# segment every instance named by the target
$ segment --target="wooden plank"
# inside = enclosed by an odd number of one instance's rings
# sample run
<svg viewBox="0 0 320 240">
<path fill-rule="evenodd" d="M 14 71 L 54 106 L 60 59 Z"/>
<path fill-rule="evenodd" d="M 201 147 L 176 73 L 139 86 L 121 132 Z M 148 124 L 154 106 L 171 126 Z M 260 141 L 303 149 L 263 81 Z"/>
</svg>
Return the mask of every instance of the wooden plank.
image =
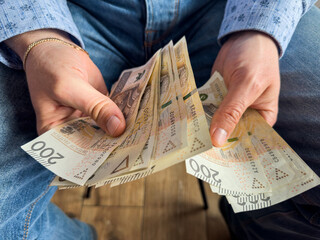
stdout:
<svg viewBox="0 0 320 240">
<path fill-rule="evenodd" d="M 143 207 L 117 207 L 95 206 L 84 206 L 82 212 L 81 216 L 81 220 L 94 226 L 98 234 L 98 240 L 116 240 L 141 239 L 141 228 L 143 212 Z"/>
<path fill-rule="evenodd" d="M 220 196 L 217 194 L 212 192 L 209 185 L 210 184 L 204 183 L 205 187 L 206 194 L 208 202 L 209 208 L 207 211 L 207 233 L 208 239 L 230 240 L 231 239 L 229 233 L 227 225 L 219 209 L 219 202 Z"/>
<path fill-rule="evenodd" d="M 146 182 L 145 202 L 143 226 L 143 240 L 151 239 L 156 240 L 160 239 L 169 240 L 183 240 L 206 239 L 206 214 L 204 210 L 200 191 L 198 184 L 197 179 L 186 173 L 184 162 L 154 175 L 147 177 Z"/>
<path fill-rule="evenodd" d="M 143 206 L 144 202 L 145 179 L 142 179 L 135 181 L 118 186 L 111 188 L 108 186 L 101 187 L 95 189 L 94 186 L 91 190 L 90 198 L 84 200 L 84 205 L 98 206 Z"/>
<path fill-rule="evenodd" d="M 67 215 L 71 217 L 80 218 L 83 201 L 83 196 L 86 188 L 82 187 L 80 188 L 69 189 L 61 190 L 57 190 L 51 201 L 54 203 L 64 211 Z"/>
</svg>

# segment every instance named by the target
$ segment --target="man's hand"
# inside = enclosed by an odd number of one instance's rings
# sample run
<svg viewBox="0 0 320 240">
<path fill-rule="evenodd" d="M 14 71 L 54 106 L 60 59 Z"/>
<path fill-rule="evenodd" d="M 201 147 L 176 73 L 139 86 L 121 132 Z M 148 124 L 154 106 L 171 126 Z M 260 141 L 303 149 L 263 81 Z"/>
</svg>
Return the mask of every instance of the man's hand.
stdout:
<svg viewBox="0 0 320 240">
<path fill-rule="evenodd" d="M 217 71 L 221 73 L 224 78 L 228 92 L 216 113 L 214 115 L 211 123 L 210 132 L 212 144 L 218 147 L 223 145 L 232 132 L 239 121 L 242 115 L 248 107 L 255 108 L 272 127 L 275 123 L 277 118 L 278 108 L 278 102 L 280 87 L 280 81 L 278 53 L 277 47 L 274 41 L 268 36 L 262 33 L 253 31 L 234 33 L 222 47 L 214 64 L 212 72 Z"/>
<path fill-rule="evenodd" d="M 99 70 L 87 55 L 83 52 L 57 42 L 47 42 L 35 46 L 30 52 L 27 59 L 25 67 L 29 90 L 32 102 L 37 118 L 37 128 L 39 135 L 55 126 L 72 119 L 84 116 L 89 116 L 96 121 L 99 126 L 110 136 L 118 136 L 125 130 L 125 120 L 122 113 L 115 103 L 106 96 L 107 89 L 102 76 Z M 33 42 L 42 38 L 53 37 L 72 43 L 66 35 L 59 31 L 47 30 L 37 30 L 39 31 L 30 32 L 19 35 L 4 42 L 17 52 L 21 59 L 28 45 Z"/>
</svg>

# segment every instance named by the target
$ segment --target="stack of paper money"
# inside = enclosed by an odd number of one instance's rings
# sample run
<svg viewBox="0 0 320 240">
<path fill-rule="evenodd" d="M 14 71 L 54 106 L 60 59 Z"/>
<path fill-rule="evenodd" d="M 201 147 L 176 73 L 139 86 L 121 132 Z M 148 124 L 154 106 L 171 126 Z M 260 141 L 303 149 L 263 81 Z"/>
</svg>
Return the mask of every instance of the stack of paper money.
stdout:
<svg viewBox="0 0 320 240">
<path fill-rule="evenodd" d="M 166 168 L 211 148 L 211 142 L 205 115 L 196 86 L 190 62 L 185 37 L 174 46 L 171 41 L 166 47 L 159 51 L 143 66 L 131 69 L 125 70 L 114 85 L 109 96 L 119 107 L 123 113 L 126 120 L 126 130 L 119 138 L 108 137 L 96 124 L 91 118 L 81 118 L 65 123 L 45 133 L 34 140 L 21 147 L 39 162 L 57 175 L 52 184 L 65 188 L 82 185 L 95 186 L 99 187 L 108 184 L 117 185 L 138 179 Z"/>
<path fill-rule="evenodd" d="M 320 179 L 274 130 L 268 125 L 258 112 L 252 109 L 248 109 L 243 116 L 230 137 L 222 148 L 212 148 L 208 151 L 191 158 L 186 161 L 187 172 L 209 183 L 212 191 L 222 195 L 226 195 L 227 199 L 233 208 L 234 212 L 240 212 L 264 208 L 286 200 L 320 184 Z M 213 115 L 223 99 L 227 92 L 223 79 L 218 73 L 215 73 L 205 85 L 198 89 L 209 124 Z"/>
</svg>

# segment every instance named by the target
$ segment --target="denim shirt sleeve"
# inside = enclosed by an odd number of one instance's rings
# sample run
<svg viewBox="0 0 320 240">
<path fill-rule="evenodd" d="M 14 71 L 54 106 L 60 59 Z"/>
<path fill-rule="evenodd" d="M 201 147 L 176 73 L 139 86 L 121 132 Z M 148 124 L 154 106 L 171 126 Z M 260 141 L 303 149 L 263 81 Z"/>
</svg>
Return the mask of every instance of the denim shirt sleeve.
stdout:
<svg viewBox="0 0 320 240">
<path fill-rule="evenodd" d="M 223 43 L 226 39 L 227 35 L 234 32 L 246 30 L 255 30 L 263 32 L 272 37 L 278 45 L 279 52 L 281 57 L 284 53 L 300 19 L 310 8 L 317 0 L 228 0 L 223 21 L 220 28 L 218 39 L 219 43 Z"/>
<path fill-rule="evenodd" d="M 0 0 L 0 62 L 1 62 L 9 67 L 17 69 L 22 69 L 22 63 L 20 59 L 3 41 L 9 38 L 22 33 L 34 30 L 48 28 L 61 30 L 70 34 L 72 40 L 77 44 L 83 46 L 83 42 L 80 36 L 80 34 L 73 20 L 65 0 L 22 0 L 18 1 L 6 0 Z"/>
</svg>

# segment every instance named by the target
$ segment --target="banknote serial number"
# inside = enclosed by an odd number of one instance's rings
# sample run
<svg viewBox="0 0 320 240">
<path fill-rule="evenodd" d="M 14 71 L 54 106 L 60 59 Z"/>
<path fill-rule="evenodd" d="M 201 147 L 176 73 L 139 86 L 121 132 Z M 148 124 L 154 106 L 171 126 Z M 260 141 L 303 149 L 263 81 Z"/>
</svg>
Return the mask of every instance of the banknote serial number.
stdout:
<svg viewBox="0 0 320 240">
<path fill-rule="evenodd" d="M 61 159 L 62 159 L 65 157 L 61 154 L 56 152 L 53 148 L 47 147 L 46 148 L 46 143 L 43 141 L 37 141 L 31 146 L 31 150 L 35 151 L 33 152 L 38 152 L 39 156 L 44 159 L 46 159 L 47 163 L 52 165 L 57 163 L 56 160 Z"/>
</svg>

